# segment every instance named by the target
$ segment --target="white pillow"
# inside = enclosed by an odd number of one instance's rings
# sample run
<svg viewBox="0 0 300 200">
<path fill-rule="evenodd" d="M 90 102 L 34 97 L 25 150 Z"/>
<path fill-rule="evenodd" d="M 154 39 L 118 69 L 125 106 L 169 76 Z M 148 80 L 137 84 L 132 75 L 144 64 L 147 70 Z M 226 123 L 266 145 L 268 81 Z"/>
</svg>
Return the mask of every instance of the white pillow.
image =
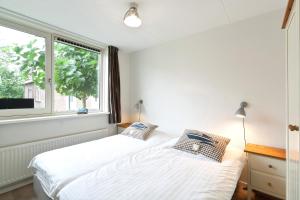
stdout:
<svg viewBox="0 0 300 200">
<path fill-rule="evenodd" d="M 124 135 L 132 137 L 143 140 L 146 140 L 152 131 L 158 127 L 157 125 L 149 124 L 151 123 L 140 122 L 136 122 L 134 123 L 124 130 L 121 134 Z"/>
</svg>

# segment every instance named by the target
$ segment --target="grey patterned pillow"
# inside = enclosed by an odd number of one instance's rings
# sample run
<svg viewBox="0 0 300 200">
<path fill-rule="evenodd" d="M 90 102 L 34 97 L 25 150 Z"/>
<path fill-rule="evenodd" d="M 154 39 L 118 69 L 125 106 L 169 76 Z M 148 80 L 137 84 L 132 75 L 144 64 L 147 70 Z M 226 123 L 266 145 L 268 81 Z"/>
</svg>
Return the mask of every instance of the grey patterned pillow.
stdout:
<svg viewBox="0 0 300 200">
<path fill-rule="evenodd" d="M 124 135 L 129 136 L 139 139 L 143 140 L 147 139 L 151 132 L 152 131 L 159 126 L 151 124 L 150 123 L 140 122 L 135 122 L 127 128 L 120 134 Z"/>
<path fill-rule="evenodd" d="M 221 162 L 226 149 L 226 147 L 230 141 L 230 139 L 224 137 L 195 130 L 190 130 L 186 129 L 184 133 L 173 147 L 173 148 L 191 153 L 196 154 L 201 154 L 216 161 Z"/>
</svg>

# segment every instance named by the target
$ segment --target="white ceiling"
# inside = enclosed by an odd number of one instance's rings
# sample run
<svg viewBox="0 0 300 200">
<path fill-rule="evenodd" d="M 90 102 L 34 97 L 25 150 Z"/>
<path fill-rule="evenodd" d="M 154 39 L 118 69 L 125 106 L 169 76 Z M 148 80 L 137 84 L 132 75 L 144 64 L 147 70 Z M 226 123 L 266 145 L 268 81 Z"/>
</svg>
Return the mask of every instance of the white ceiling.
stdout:
<svg viewBox="0 0 300 200">
<path fill-rule="evenodd" d="M 125 26 L 122 20 L 124 14 L 128 8 L 130 0 L 0 0 L 0 7 L 8 9 L 39 20 L 75 33 L 89 37 L 100 42 L 116 46 L 126 51 L 130 52 L 146 48 L 164 42 L 184 37 L 216 27 L 259 15 L 275 10 L 281 9 L 286 6 L 287 0 L 136 0 L 139 6 L 138 10 L 143 22 L 142 26 L 136 29 L 132 29 Z"/>
</svg>

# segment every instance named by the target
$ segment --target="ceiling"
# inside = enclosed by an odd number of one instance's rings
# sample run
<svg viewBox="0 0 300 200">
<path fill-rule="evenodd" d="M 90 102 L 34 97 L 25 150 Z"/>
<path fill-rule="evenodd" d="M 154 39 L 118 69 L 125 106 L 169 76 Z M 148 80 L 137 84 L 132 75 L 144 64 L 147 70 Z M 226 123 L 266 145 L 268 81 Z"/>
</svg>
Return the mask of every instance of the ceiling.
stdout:
<svg viewBox="0 0 300 200">
<path fill-rule="evenodd" d="M 39 20 L 66 30 L 83 35 L 100 42 L 116 46 L 128 52 L 136 51 L 142 49 L 164 42 L 184 37 L 219 26 L 228 24 L 276 10 L 282 9 L 287 5 L 287 0 L 137 0 L 139 13 L 143 23 L 141 27 L 136 29 L 129 28 L 124 25 L 122 20 L 125 13 L 128 8 L 130 0 L 29 0 L 0 0 L 0 6 L 13 11 Z"/>
</svg>

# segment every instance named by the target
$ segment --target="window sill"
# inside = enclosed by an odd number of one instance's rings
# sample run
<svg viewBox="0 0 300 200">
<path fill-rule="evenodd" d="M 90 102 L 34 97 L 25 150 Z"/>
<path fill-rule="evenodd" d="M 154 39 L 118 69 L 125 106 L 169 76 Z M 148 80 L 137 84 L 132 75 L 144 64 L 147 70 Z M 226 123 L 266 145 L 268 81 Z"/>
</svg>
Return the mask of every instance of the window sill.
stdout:
<svg viewBox="0 0 300 200">
<path fill-rule="evenodd" d="M 66 119 L 70 118 L 72 119 L 90 117 L 97 116 L 106 115 L 110 114 L 107 112 L 94 112 L 96 113 L 80 114 L 68 114 L 54 115 L 56 114 L 50 115 L 46 115 L 30 117 L 26 118 L 28 117 L 17 118 L 11 119 L 0 120 L 0 125 L 3 125 L 20 123 L 35 122 L 53 120 Z"/>
</svg>

